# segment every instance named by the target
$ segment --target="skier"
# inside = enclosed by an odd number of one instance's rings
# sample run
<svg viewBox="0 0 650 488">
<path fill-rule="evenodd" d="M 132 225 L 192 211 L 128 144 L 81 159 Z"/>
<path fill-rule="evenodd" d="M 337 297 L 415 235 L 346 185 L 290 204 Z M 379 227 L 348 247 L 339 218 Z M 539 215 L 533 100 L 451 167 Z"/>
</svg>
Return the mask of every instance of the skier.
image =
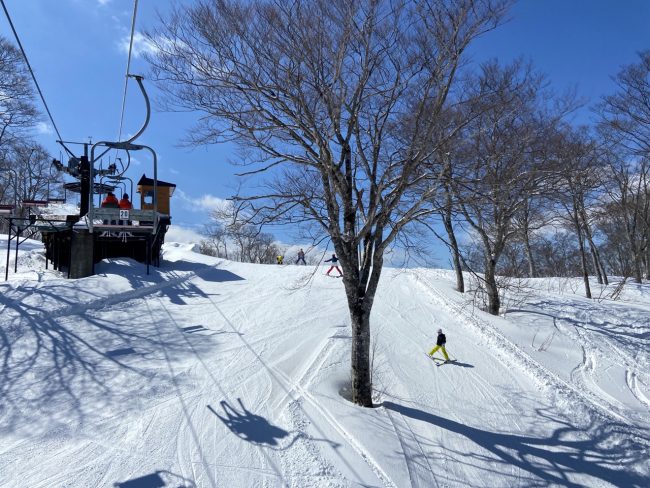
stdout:
<svg viewBox="0 0 650 488">
<path fill-rule="evenodd" d="M 434 353 L 440 348 L 447 363 L 450 360 L 445 348 L 446 338 L 442 330 L 443 329 L 438 329 L 437 333 L 438 333 L 436 345 L 429 353 L 429 357 L 433 357 Z"/>
<path fill-rule="evenodd" d="M 282 255 L 278 255 L 276 258 L 277 263 L 278 265 L 282 265 L 283 263 L 283 257 Z"/>
<path fill-rule="evenodd" d="M 108 192 L 101 204 L 101 208 L 119 208 L 119 202 L 115 195 L 111 192 Z M 109 221 L 105 219 L 103 222 L 104 225 L 108 225 L 110 222 L 110 225 L 116 225 L 118 221 L 114 220 Z"/>
<path fill-rule="evenodd" d="M 301 260 L 304 266 L 305 264 L 306 266 L 305 258 L 305 254 L 302 247 L 298 253 L 297 262 L 296 260 L 296 265 L 300 263 Z"/>
<path fill-rule="evenodd" d="M 332 256 L 330 259 L 323 261 L 326 262 L 331 262 L 332 264 L 330 268 L 325 274 L 329 276 L 331 271 L 334 269 L 338 270 L 339 276 L 343 276 L 343 275 L 340 269 L 337 264 L 338 263 L 338 259 L 335 254 L 332 254 Z"/>
<path fill-rule="evenodd" d="M 133 208 L 131 201 L 129 199 L 129 195 L 126 193 L 124 193 L 121 199 L 118 204 L 120 209 L 129 210 Z"/>
<path fill-rule="evenodd" d="M 119 202 L 115 196 L 112 192 L 108 192 L 104 200 L 102 201 L 101 206 L 103 208 L 119 208 Z"/>
</svg>

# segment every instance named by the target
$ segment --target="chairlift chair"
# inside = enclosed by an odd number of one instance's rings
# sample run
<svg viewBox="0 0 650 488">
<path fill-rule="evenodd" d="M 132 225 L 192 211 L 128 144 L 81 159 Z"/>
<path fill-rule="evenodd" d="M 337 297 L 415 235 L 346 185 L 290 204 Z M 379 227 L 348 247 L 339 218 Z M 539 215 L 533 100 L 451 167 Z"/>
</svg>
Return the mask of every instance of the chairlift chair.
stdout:
<svg viewBox="0 0 650 488">
<path fill-rule="evenodd" d="M 48 206 L 48 200 L 26 199 L 27 200 L 22 200 L 21 205 L 28 208 L 44 207 Z"/>
</svg>

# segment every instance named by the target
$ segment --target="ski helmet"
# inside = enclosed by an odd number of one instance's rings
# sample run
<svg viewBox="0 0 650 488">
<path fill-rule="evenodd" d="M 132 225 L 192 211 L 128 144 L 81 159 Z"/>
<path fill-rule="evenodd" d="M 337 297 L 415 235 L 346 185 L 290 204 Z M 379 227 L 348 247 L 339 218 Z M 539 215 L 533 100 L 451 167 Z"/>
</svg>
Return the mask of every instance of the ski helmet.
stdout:
<svg viewBox="0 0 650 488">
<path fill-rule="evenodd" d="M 442 329 L 438 329 L 437 333 L 440 334 L 442 333 Z"/>
</svg>

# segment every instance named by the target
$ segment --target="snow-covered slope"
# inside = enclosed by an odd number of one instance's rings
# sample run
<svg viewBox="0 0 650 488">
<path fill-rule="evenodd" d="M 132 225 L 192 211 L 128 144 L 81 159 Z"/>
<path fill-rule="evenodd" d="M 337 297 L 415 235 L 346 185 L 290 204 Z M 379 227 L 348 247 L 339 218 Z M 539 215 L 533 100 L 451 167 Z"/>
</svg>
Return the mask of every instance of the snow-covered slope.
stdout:
<svg viewBox="0 0 650 488">
<path fill-rule="evenodd" d="M 374 376 L 378 409 L 357 408 L 345 400 L 349 374 L 349 323 L 341 280 L 323 276 L 323 268 L 232 263 L 200 255 L 190 245 L 166 244 L 164 265 L 147 276 L 142 265 L 125 259 L 98 265 L 99 275 L 71 282 L 44 270 L 20 272 L 0 287 L 0 487 L 237 487 L 274 486 L 309 487 L 414 487 L 649 486 L 650 310 L 645 287 L 629 285 L 620 301 L 588 301 L 548 280 L 534 280 L 531 290 L 504 318 L 493 318 L 471 308 L 453 289 L 452 273 L 433 269 L 385 269 L 373 312 Z M 424 355 L 434 343 L 438 326 L 446 331 L 449 351 L 458 361 L 440 366 Z M 18 261 L 36 268 L 43 264 L 38 246 L 31 246 Z"/>
</svg>

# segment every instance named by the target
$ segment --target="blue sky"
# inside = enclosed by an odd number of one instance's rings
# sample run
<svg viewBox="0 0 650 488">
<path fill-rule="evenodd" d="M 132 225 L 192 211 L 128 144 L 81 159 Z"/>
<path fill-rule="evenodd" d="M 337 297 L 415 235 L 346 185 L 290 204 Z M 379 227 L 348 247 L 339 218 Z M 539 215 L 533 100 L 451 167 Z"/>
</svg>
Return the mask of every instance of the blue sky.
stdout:
<svg viewBox="0 0 650 488">
<path fill-rule="evenodd" d="M 133 0 L 5 0 L 59 129 L 66 140 L 82 141 L 117 138 Z M 520 0 L 511 11 L 510 22 L 480 39 L 470 50 L 473 62 L 495 57 L 504 61 L 523 56 L 548 75 L 550 81 L 559 89 L 576 86 L 580 95 L 593 102 L 614 88 L 611 78 L 622 65 L 635 62 L 638 50 L 650 49 L 650 0 Z M 154 112 L 148 129 L 138 142 L 154 146 L 159 156 L 159 178 L 179 185 L 171 205 L 174 222 L 178 226 L 200 227 L 207 219 L 210 207 L 233 193 L 237 180 L 228 160 L 235 157 L 233 148 L 225 145 L 190 150 L 179 146 L 180 140 L 196 119 L 196 114 Z M 124 133 L 131 133 L 139 128 L 144 114 L 143 105 L 135 83 L 130 83 Z M 173 3 L 165 0 L 140 0 L 136 30 L 140 31 L 156 23 L 156 11 L 166 12 Z M 38 138 L 57 157 L 60 151 L 48 122 L 44 118 Z M 138 41 L 131 72 L 147 75 L 147 67 L 137 54 L 145 45 Z M 143 156 L 142 161 L 132 169 L 130 176 L 136 179 L 145 171 L 151 174 L 151 166 Z M 0 17 L 0 34 L 12 39 L 6 20 Z M 436 247 L 440 266 L 448 265 L 445 250 Z M 577 118 L 581 122 L 587 122 L 590 116 L 588 109 L 583 109 Z M 155 98 L 155 87 L 147 83 L 150 95 Z M 184 5 L 192 0 L 176 1 Z M 281 236 L 288 243 L 291 236 Z"/>
</svg>

